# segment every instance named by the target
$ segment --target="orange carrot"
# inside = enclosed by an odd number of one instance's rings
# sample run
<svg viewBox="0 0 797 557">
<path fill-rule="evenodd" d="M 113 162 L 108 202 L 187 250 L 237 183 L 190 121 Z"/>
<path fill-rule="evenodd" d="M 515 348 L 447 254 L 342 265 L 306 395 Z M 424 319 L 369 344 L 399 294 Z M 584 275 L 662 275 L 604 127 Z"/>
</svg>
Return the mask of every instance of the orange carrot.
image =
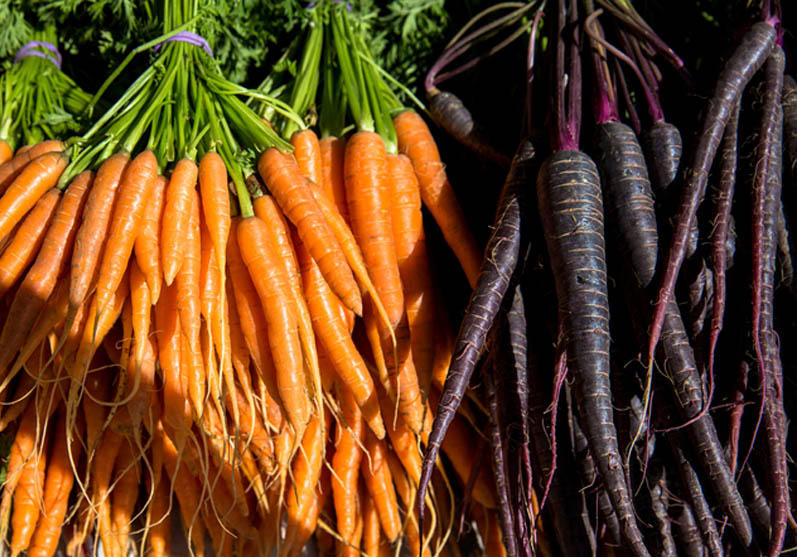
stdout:
<svg viewBox="0 0 797 557">
<path fill-rule="evenodd" d="M 394 454 L 388 453 L 388 462 L 397 491 L 409 515 L 404 531 L 412 555 L 426 557 L 431 557 L 432 554 L 427 543 L 422 546 L 422 542 L 417 520 L 414 511 L 416 490 L 410 483 L 405 472 L 402 468 L 401 464 Z"/>
<path fill-rule="evenodd" d="M 345 195 L 344 166 L 345 139 L 332 137 L 327 137 L 320 140 L 320 145 L 322 165 L 322 177 L 320 185 L 323 189 L 329 199 L 333 200 L 335 205 L 343 218 L 348 224 L 348 208 Z"/>
<path fill-rule="evenodd" d="M 479 273 L 482 253 L 468 227 L 461 207 L 449 182 L 436 145 L 428 127 L 420 115 L 409 109 L 392 119 L 398 138 L 399 150 L 410 158 L 419 182 L 423 201 L 440 227 L 446 241 L 458 259 L 472 288 L 475 288 Z"/>
<path fill-rule="evenodd" d="M 385 432 L 373 381 L 364 361 L 354 345 L 349 334 L 336 309 L 337 301 L 315 263 L 302 244 L 299 254 L 304 282 L 304 295 L 307 301 L 315 331 L 338 376 L 352 393 L 363 412 L 365 419 L 378 438 L 383 438 Z"/>
<path fill-rule="evenodd" d="M 280 398 L 288 416 L 289 421 L 300 436 L 309 420 L 311 411 L 305 386 L 301 346 L 297 329 L 297 318 L 286 273 L 268 242 L 268 234 L 265 223 L 257 217 L 253 216 L 242 220 L 237 228 L 237 237 L 242 257 L 247 267 L 260 299 L 267 322 L 269 344 L 277 373 L 276 380 Z"/>
<path fill-rule="evenodd" d="M 75 381 L 72 385 L 70 393 L 70 400 L 77 395 L 81 381 L 88 371 L 91 359 L 105 336 L 111 328 L 122 312 L 124 303 L 129 293 L 129 284 L 128 273 L 125 271 L 117 288 L 109 302 L 106 311 L 99 313 L 96 295 L 93 299 L 87 313 L 87 320 L 83 330 L 81 339 L 70 372 Z"/>
<path fill-rule="evenodd" d="M 131 416 L 133 428 L 137 427 L 143 417 L 149 397 L 149 393 L 141 390 L 143 369 L 148 361 L 148 350 L 154 353 L 149 338 L 151 319 L 151 293 L 145 277 L 137 262 L 137 258 L 133 258 L 130 264 L 130 297 L 132 309 L 132 326 L 134 335 L 132 365 L 127 366 L 128 370 L 132 370 L 133 376 L 128 376 L 125 400 L 128 400 L 126 406 Z M 142 382 L 151 388 L 153 379 L 146 379 Z"/>
<path fill-rule="evenodd" d="M 199 182 L 203 213 L 212 240 L 220 270 L 225 268 L 225 249 L 227 245 L 231 227 L 229 193 L 228 194 L 226 168 L 222 159 L 216 152 L 210 151 L 203 156 L 199 165 Z"/>
<path fill-rule="evenodd" d="M 111 225 L 98 276 L 95 297 L 98 312 L 103 312 L 122 279 L 127 266 L 149 197 L 149 193 L 157 178 L 157 160 L 151 150 L 145 150 L 134 159 L 127 168 L 122 179 L 114 209 Z"/>
<path fill-rule="evenodd" d="M 413 358 L 417 372 L 421 377 L 430 378 L 434 355 L 434 334 L 435 328 L 432 275 L 429 267 L 424 234 L 419 185 L 410 161 L 405 155 L 388 155 L 388 170 L 391 177 L 391 210 L 395 247 L 401 280 L 404 290 L 406 312 L 409 326 Z M 426 392 L 428 392 L 428 383 L 424 382 Z"/>
<path fill-rule="evenodd" d="M 115 462 L 123 444 L 129 443 L 120 435 L 109 428 L 104 431 L 99 445 L 97 449 L 97 458 L 92 459 L 92 472 L 91 479 L 93 483 L 93 488 L 91 492 L 92 502 L 97 510 L 98 521 L 97 528 L 103 547 L 108 549 L 110 555 L 118 555 L 113 534 L 113 527 L 111 515 L 111 487 Z"/>
<path fill-rule="evenodd" d="M 364 488 L 364 484 L 361 483 L 361 487 L 359 491 L 359 496 L 363 527 L 361 547 L 364 554 L 368 557 L 381 557 L 382 553 L 380 550 L 380 522 L 379 517 L 374 500 L 369 492 Z"/>
<path fill-rule="evenodd" d="M 27 550 L 35 530 L 42 505 L 46 463 L 46 439 L 41 443 L 42 453 L 35 451 L 22 466 L 14 493 L 13 506 L 13 511 L 11 516 L 12 536 L 10 544 L 10 554 L 14 557 Z M 52 434 L 46 435 L 49 428 L 44 428 L 45 424 L 39 424 L 43 428 L 44 436 L 51 438 Z"/>
<path fill-rule="evenodd" d="M 61 534 L 68 505 L 69 496 L 74 482 L 74 476 L 70 463 L 70 458 L 67 443 L 66 419 L 59 419 L 51 455 L 47 467 L 44 488 L 44 494 L 42 514 L 36 527 L 27 555 L 31 557 L 51 557 L 55 554 Z M 71 454 L 73 459 L 77 461 L 80 457 L 81 445 L 78 441 L 80 430 L 71 442 Z"/>
<path fill-rule="evenodd" d="M 343 386 L 339 386 L 338 393 L 338 400 L 341 407 L 341 419 L 336 425 L 336 446 L 332 461 L 333 476 L 331 482 L 337 525 L 337 531 L 344 544 L 354 546 L 360 540 L 355 540 L 356 527 L 358 512 L 357 489 L 362 452 L 360 447 L 364 439 L 364 431 L 362 415 L 350 390 Z"/>
<path fill-rule="evenodd" d="M 361 460 L 361 468 L 367 489 L 374 501 L 382 528 L 386 536 L 391 542 L 396 540 L 401 532 L 401 520 L 399 515 L 397 499 L 387 459 L 388 450 L 384 440 L 378 440 L 368 431 L 364 445 L 365 449 L 369 456 Z"/>
<path fill-rule="evenodd" d="M 393 448 L 393 451 L 400 461 L 404 469 L 409 476 L 414 485 L 418 485 L 420 479 L 422 464 L 422 458 L 417 441 L 416 435 L 406 424 L 401 415 L 397 420 L 387 419 L 387 432 Z M 384 393 L 380 391 L 380 401 L 383 412 L 392 414 L 393 407 L 390 401 Z"/>
<path fill-rule="evenodd" d="M 153 492 L 152 500 L 147 510 L 150 528 L 148 532 L 147 541 L 151 557 L 165 557 L 171 553 L 171 516 L 169 512 L 171 504 L 170 492 L 168 478 L 163 477 L 156 483 Z"/>
<path fill-rule="evenodd" d="M 36 259 L 17 290 L 0 337 L 0 373 L 4 373 L 16 352 L 23 343 L 45 302 L 52 293 L 70 254 L 75 236 L 76 223 L 81 212 L 92 177 L 90 172 L 80 174 L 74 179 L 61 199 L 54 219 L 46 234 Z"/>
<path fill-rule="evenodd" d="M 323 180 L 322 171 L 322 167 L 321 150 L 318 138 L 314 131 L 308 128 L 294 133 L 290 140 L 293 147 L 293 154 L 300 169 L 302 174 L 317 184 L 321 185 Z"/>
<path fill-rule="evenodd" d="M 176 275 L 177 293 L 177 305 L 179 309 L 181 330 L 189 349 L 187 354 L 190 374 L 190 380 L 182 386 L 188 389 L 188 395 L 196 416 L 201 416 L 204 404 L 206 380 L 200 345 L 201 312 L 200 307 L 200 278 L 201 252 L 199 195 L 195 188 L 188 192 L 189 206 L 187 213 L 189 222 L 182 233 L 182 262 Z"/>
<path fill-rule="evenodd" d="M 156 303 L 160 294 L 161 284 L 163 277 L 160 252 L 160 234 L 166 187 L 169 181 L 163 176 L 159 175 L 150 193 L 150 197 L 143 216 L 141 227 L 135 241 L 134 247 L 135 255 L 139 265 L 144 273 L 151 293 L 151 299 L 152 305 Z"/>
<path fill-rule="evenodd" d="M 161 296 L 155 307 L 155 323 L 157 334 L 160 366 L 163 373 L 163 396 L 165 411 L 164 422 L 176 431 L 185 434 L 183 413 L 184 401 L 182 394 L 181 367 L 181 354 L 182 338 L 180 319 L 177 301 L 177 284 L 163 288 Z M 178 446 L 182 448 L 182 443 L 178 442 Z"/>
<path fill-rule="evenodd" d="M 172 443 L 168 436 L 162 435 L 164 465 L 169 477 L 169 479 L 182 511 L 180 514 L 187 537 L 193 542 L 193 549 L 195 553 L 203 554 L 204 546 L 205 528 L 203 522 L 200 518 L 202 489 L 198 480 L 191 475 L 184 461 L 180 460 L 177 449 Z"/>
<path fill-rule="evenodd" d="M 4 164 L 12 158 L 14 154 L 10 146 L 6 141 L 0 139 L 0 165 Z"/>
<path fill-rule="evenodd" d="M 347 143 L 344 163 L 346 195 L 353 233 L 361 249 L 370 274 L 374 281 L 379 297 L 387 312 L 391 326 L 395 328 L 404 312 L 403 293 L 394 244 L 390 205 L 390 188 L 388 174 L 387 154 L 381 137 L 374 132 L 361 131 L 354 134 Z"/>
<path fill-rule="evenodd" d="M 298 166 L 290 154 L 284 154 L 275 148 L 270 148 L 263 153 L 258 161 L 258 168 L 261 176 L 286 216 L 297 228 L 299 236 L 306 245 L 330 286 L 347 307 L 360 316 L 362 313 L 362 299 L 344 253 L 322 215 L 312 194 L 310 182 L 302 176 Z"/>
<path fill-rule="evenodd" d="M 138 497 L 141 472 L 139 459 L 140 457 L 130 443 L 124 443 L 121 448 L 115 466 L 115 475 L 118 479 L 112 494 L 111 517 L 114 538 L 119 555 L 124 556 L 128 554 L 129 537 L 135 504 Z"/>
<path fill-rule="evenodd" d="M 286 500 L 286 509 L 287 529 L 285 537 L 285 548 L 293 547 L 295 539 L 312 504 L 323 465 L 323 450 L 326 439 L 323 434 L 324 428 L 320 417 L 315 415 L 305 429 L 301 450 L 297 452 L 294 458 L 292 470 L 292 484 L 288 489 Z"/>
<path fill-rule="evenodd" d="M 94 185 L 89 192 L 84 213 L 75 238 L 75 245 L 71 260 L 70 281 L 70 311 L 74 312 L 85 300 L 95 279 L 98 266 L 110 227 L 110 221 L 116 193 L 129 161 L 129 154 L 120 151 L 108 158 L 98 169 Z"/>
<path fill-rule="evenodd" d="M 323 468 L 319 485 L 315 487 L 311 501 L 306 513 L 304 513 L 302 522 L 294 539 L 292 550 L 289 553 L 289 557 L 299 557 L 307 542 L 316 530 L 317 522 L 326 501 L 327 495 L 329 491 L 329 472 L 327 468 Z"/>
<path fill-rule="evenodd" d="M 53 152 L 62 152 L 64 148 L 63 144 L 57 140 L 46 140 L 35 145 L 20 148 L 12 159 L 0 165 L 0 194 L 6 191 L 9 186 L 19 175 L 31 161 L 46 153 Z"/>
<path fill-rule="evenodd" d="M 161 258 L 165 283 L 170 286 L 176 276 L 182 264 L 185 248 L 185 236 L 187 232 L 192 209 L 192 192 L 196 189 L 198 174 L 198 167 L 192 160 L 185 158 L 178 161 L 170 178 L 165 194 L 163 214 L 160 231 L 160 240 Z"/>
<path fill-rule="evenodd" d="M 0 238 L 6 236 L 35 204 L 42 195 L 56 184 L 68 162 L 67 157 L 57 151 L 40 155 L 28 165 L 10 185 L 0 199 Z"/>
<path fill-rule="evenodd" d="M 17 229 L 8 245 L 0 257 L 0 299 L 14 285 L 24 271 L 33 261 L 37 255 L 56 210 L 57 204 L 61 196 L 60 190 L 52 188 L 42 196 Z"/>
<path fill-rule="evenodd" d="M 288 225 L 271 195 L 264 195 L 257 198 L 254 202 L 255 215 L 265 223 L 268 235 L 269 245 L 273 247 L 277 259 L 283 266 L 288 282 L 296 314 L 301 346 L 310 377 L 309 381 L 314 387 L 316 408 L 322 408 L 322 389 L 316 344 L 314 336 L 311 315 L 307 306 L 307 302 L 302 294 L 302 282 L 297 258 Z M 296 246 L 303 245 L 296 235 Z"/>
</svg>

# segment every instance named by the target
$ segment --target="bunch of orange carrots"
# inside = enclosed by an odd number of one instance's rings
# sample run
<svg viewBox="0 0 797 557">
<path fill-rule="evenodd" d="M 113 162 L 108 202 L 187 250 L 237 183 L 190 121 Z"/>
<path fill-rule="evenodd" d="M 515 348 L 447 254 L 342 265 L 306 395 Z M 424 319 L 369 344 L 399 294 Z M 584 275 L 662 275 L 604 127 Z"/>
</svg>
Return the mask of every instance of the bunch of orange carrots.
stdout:
<svg viewBox="0 0 797 557">
<path fill-rule="evenodd" d="M 444 454 L 426 501 L 427 523 L 418 523 L 416 491 L 421 472 L 422 454 L 452 356 L 454 334 L 436 293 L 425 245 L 422 204 L 430 210 L 473 285 L 482 255 L 465 222 L 429 129 L 417 113 L 407 109 L 392 117 L 376 103 L 370 109 L 379 122 L 375 132 L 359 108 L 352 110 L 360 130 L 349 136 L 299 129 L 285 142 L 236 97 L 225 94 L 223 82 L 204 67 L 204 52 L 192 45 L 172 41 L 158 55 L 165 74 L 137 83 L 80 140 L 48 140 L 2 155 L 0 171 L 0 430 L 15 431 L 0 506 L 0 538 L 9 544 L 11 554 L 53 555 L 61 538 L 70 556 L 102 548 L 104 555 L 172 554 L 171 521 L 179 519 L 192 554 L 204 554 L 209 540 L 216 555 L 261 554 L 297 555 L 314 534 L 319 552 L 340 555 L 390 555 L 407 546 L 415 556 L 456 551 L 449 542 L 461 502 L 453 497 L 455 481 L 468 493 L 470 512 L 489 555 L 502 553 L 490 467 L 479 462 L 478 404 L 464 403 L 442 446 Z M 180 120 L 186 113 L 165 108 L 182 75 L 170 61 L 187 55 L 192 55 L 206 88 L 191 82 L 186 91 L 201 104 L 193 122 L 173 125 L 174 137 L 153 133 L 169 119 Z M 193 17 L 189 9 L 166 18 L 171 37 Z M 350 31 L 341 5 L 329 24 Z M 242 161 L 242 151 L 257 152 L 253 167 Z"/>
</svg>

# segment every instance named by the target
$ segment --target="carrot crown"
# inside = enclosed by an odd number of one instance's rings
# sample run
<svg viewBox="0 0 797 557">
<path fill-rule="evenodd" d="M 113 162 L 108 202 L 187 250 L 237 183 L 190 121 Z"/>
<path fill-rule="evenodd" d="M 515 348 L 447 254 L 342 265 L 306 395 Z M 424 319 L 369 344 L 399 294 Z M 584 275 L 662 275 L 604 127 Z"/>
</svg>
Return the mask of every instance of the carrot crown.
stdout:
<svg viewBox="0 0 797 557">
<path fill-rule="evenodd" d="M 17 51 L 14 60 L 0 78 L 0 140 L 6 141 L 13 149 L 22 144 L 31 144 L 80 131 L 86 125 L 81 116 L 90 99 L 89 95 L 76 85 L 72 79 L 61 71 L 61 56 L 57 47 L 57 36 L 54 26 L 50 25 L 42 31 L 35 31 L 28 36 L 30 40 Z"/>
<path fill-rule="evenodd" d="M 221 25 L 216 11 L 211 7 L 200 9 L 198 1 L 182 0 L 163 3 L 163 35 L 133 50 L 101 87 L 89 105 L 90 109 L 136 54 L 146 51 L 155 52 L 152 63 L 84 135 L 69 141 L 77 153 L 62 179 L 62 183 L 68 183 L 74 175 L 97 164 L 118 150 L 135 151 L 147 148 L 155 153 L 161 169 L 184 157 L 195 159 L 210 151 L 217 151 L 222 158 L 235 185 L 242 211 L 247 214 L 250 203 L 244 180 L 255 168 L 255 158 L 270 146 L 286 150 L 291 147 L 247 105 L 245 100 L 254 99 L 273 106 L 290 120 L 301 121 L 289 107 L 262 93 L 232 83 L 223 74 L 214 58 L 212 45 L 202 36 L 203 30 L 212 30 Z"/>
</svg>

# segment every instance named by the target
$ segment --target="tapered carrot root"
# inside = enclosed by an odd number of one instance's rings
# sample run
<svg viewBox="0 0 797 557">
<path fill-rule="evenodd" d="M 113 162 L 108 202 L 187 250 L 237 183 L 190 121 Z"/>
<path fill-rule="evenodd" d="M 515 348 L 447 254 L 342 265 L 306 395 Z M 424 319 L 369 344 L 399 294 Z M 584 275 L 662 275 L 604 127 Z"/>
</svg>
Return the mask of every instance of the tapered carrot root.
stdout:
<svg viewBox="0 0 797 557">
<path fill-rule="evenodd" d="M 370 274 L 373 278 L 379 298 L 384 305 L 392 327 L 396 327 L 404 312 L 404 298 L 394 244 L 390 205 L 390 188 L 387 155 L 382 138 L 377 133 L 360 131 L 347 141 L 344 164 L 346 195 L 353 233 L 361 249 Z"/>
<path fill-rule="evenodd" d="M 467 225 L 464 215 L 448 179 L 436 145 L 430 131 L 420 115 L 412 111 L 405 111 L 395 117 L 393 121 L 398 137 L 400 151 L 408 156 L 411 160 L 420 184 L 423 202 L 430 211 L 438 224 L 448 244 L 454 252 L 471 286 L 475 287 L 478 279 L 481 257 L 481 252 Z"/>
<path fill-rule="evenodd" d="M 360 316 L 362 313 L 362 300 L 351 270 L 337 241 L 322 216 L 313 197 L 307 179 L 302 176 L 298 166 L 291 156 L 282 154 L 275 148 L 270 148 L 258 159 L 258 171 L 286 216 L 297 228 L 298 234 L 306 245 L 330 286 L 347 307 Z"/>
</svg>

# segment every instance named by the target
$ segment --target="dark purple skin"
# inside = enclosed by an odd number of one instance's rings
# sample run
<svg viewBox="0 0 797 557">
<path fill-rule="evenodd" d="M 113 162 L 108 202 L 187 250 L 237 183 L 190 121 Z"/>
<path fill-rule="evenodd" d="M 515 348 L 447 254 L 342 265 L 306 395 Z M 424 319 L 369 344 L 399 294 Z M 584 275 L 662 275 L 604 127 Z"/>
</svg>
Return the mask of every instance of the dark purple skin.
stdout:
<svg viewBox="0 0 797 557">
<path fill-rule="evenodd" d="M 508 474 L 506 459 L 506 452 L 502 433 L 498 395 L 493 375 L 501 370 L 489 365 L 485 367 L 484 381 L 488 396 L 488 406 L 490 417 L 488 425 L 488 436 L 490 444 L 490 453 L 498 501 L 499 517 L 502 529 L 503 543 L 508 557 L 515 557 L 519 555 L 517 543 L 515 518 L 511 505 L 510 493 L 511 489 L 507 480 Z"/>
<path fill-rule="evenodd" d="M 669 515 L 669 498 L 667 488 L 666 471 L 658 460 L 651 469 L 648 478 L 651 509 L 655 520 L 655 528 L 659 550 L 658 555 L 662 557 L 677 557 L 677 550 L 672 531 L 671 519 Z"/>
<path fill-rule="evenodd" d="M 652 187 L 657 197 L 665 197 L 676 179 L 683 148 L 680 132 L 677 127 L 664 121 L 654 124 L 643 132 L 641 142 L 647 163 Z"/>
<path fill-rule="evenodd" d="M 580 496 L 577 483 L 561 479 L 571 477 L 567 455 L 562 453 L 561 466 L 552 476 L 552 449 L 545 418 L 550 404 L 544 395 L 551 390 L 550 385 L 544 385 L 541 376 L 541 364 L 542 350 L 538 341 L 528 353 L 529 402 L 529 429 L 531 437 L 532 457 L 535 487 L 539 496 L 548 489 L 547 503 L 541 504 L 541 514 L 550 517 L 553 535 L 563 555 L 594 555 L 596 551 L 595 535 L 590 522 L 584 520 L 571 503 Z M 543 333 L 533 334 L 530 339 L 549 336 Z M 530 327 L 540 327 L 542 324 L 531 321 Z"/>
<path fill-rule="evenodd" d="M 786 173 L 792 177 L 793 182 L 797 182 L 797 83 L 792 76 L 786 75 L 783 82 L 782 101 L 784 128 L 784 145 L 786 156 Z"/>
<path fill-rule="evenodd" d="M 723 550 L 716 522 L 704 494 L 697 474 L 691 464 L 685 448 L 687 444 L 682 436 L 671 432 L 667 437 L 676 463 L 678 468 L 682 485 L 684 489 L 684 495 L 691 505 L 704 545 L 708 548 L 710 555 L 715 556 L 723 555 Z"/>
<path fill-rule="evenodd" d="M 764 493 L 749 465 L 746 465 L 739 479 L 739 485 L 749 509 L 749 511 L 758 535 L 763 539 L 768 539 L 771 526 L 771 509 Z"/>
<path fill-rule="evenodd" d="M 713 385 L 713 379 L 716 345 L 723 326 L 726 295 L 726 273 L 728 266 L 728 252 L 727 248 L 731 219 L 731 211 L 736 179 L 736 171 L 738 155 L 738 126 L 740 103 L 736 102 L 722 139 L 720 157 L 720 168 L 717 192 L 715 199 L 711 237 L 710 262 L 714 279 L 714 288 L 713 307 L 710 327 L 708 357 L 709 382 Z"/>
<path fill-rule="evenodd" d="M 729 419 L 728 436 L 728 450 L 727 448 L 729 466 L 732 473 L 736 474 L 738 461 L 739 447 L 739 441 L 741 430 L 741 425 L 744 409 L 745 395 L 747 388 L 750 365 L 747 361 L 742 360 L 740 364 L 735 386 L 731 396 L 734 406 L 732 407 Z"/>
<path fill-rule="evenodd" d="M 684 173 L 684 187 L 664 272 L 662 276 L 650 332 L 647 359 L 651 366 L 662 329 L 669 300 L 673 298 L 673 291 L 686 251 L 689 233 L 695 222 L 698 207 L 705 194 L 708 177 L 718 147 L 733 108 L 740 97 L 745 86 L 766 60 L 774 45 L 777 33 L 770 23 L 760 22 L 752 26 L 723 68 L 718 78 L 714 95 L 708 104 L 701 131 L 689 166 Z"/>
<path fill-rule="evenodd" d="M 758 198 L 757 186 L 763 190 L 760 241 L 756 236 L 758 200 L 754 201 L 753 212 L 754 223 L 753 250 L 753 302 L 760 301 L 759 320 L 756 324 L 756 309 L 754 305 L 753 335 L 759 351 L 759 365 L 765 383 L 763 416 L 769 456 L 772 491 L 769 498 L 772 503 L 772 532 L 767 553 L 770 557 L 779 555 L 784 545 L 788 516 L 791 507 L 789 490 L 786 445 L 786 420 L 783 402 L 783 378 L 778 337 L 774 327 L 773 301 L 775 284 L 775 265 L 777 245 L 777 223 L 778 209 L 781 193 L 783 120 L 780 100 L 785 62 L 785 55 L 781 47 L 776 47 L 768 59 L 765 71 L 765 94 L 762 125 L 759 146 L 761 154 L 757 161 L 768 159 L 768 164 L 757 164 L 754 179 L 754 198 Z M 756 276 L 760 272 L 760 298 L 756 299 Z M 763 183 L 759 185 L 758 176 L 763 172 Z"/>
<path fill-rule="evenodd" d="M 679 555 L 686 557 L 704 557 L 706 550 L 701 539 L 700 532 L 691 509 L 687 503 L 681 504 L 681 512 L 677 515 L 676 523 L 680 548 Z"/>
<path fill-rule="evenodd" d="M 487 137 L 481 126 L 474 121 L 471 113 L 458 96 L 450 92 L 434 90 L 428 94 L 429 112 L 434 122 L 442 128 L 451 136 L 461 144 L 476 154 L 501 166 L 508 167 L 511 161 L 509 157 L 495 148 Z"/>
<path fill-rule="evenodd" d="M 598 478 L 594 460 L 590 451 L 587 439 L 580 426 L 572 405 L 572 397 L 568 395 L 568 422 L 570 433 L 570 441 L 575 458 L 576 465 L 581 481 L 581 491 L 593 491 L 597 486 Z M 605 489 L 599 488 L 597 497 L 599 518 L 606 527 L 613 543 L 617 545 L 621 544 L 620 526 Z"/>
<path fill-rule="evenodd" d="M 787 228 L 783 202 L 779 199 L 777 214 L 777 267 L 779 270 L 778 277 L 778 284 L 788 287 L 792 286 L 794 272 L 793 263 L 791 256 L 789 233 Z"/>
<path fill-rule="evenodd" d="M 617 130 L 613 134 L 599 132 L 598 139 L 599 153 L 598 158 L 605 186 L 606 210 L 611 234 L 616 238 L 615 245 L 623 246 L 626 274 L 636 277 L 636 284 L 628 286 L 638 288 L 636 307 L 645 307 L 645 298 L 642 289 L 652 283 L 656 262 L 657 228 L 650 187 L 641 150 L 630 129 L 621 123 L 602 130 Z M 749 520 L 729 469 L 711 417 L 704 412 L 703 384 L 695 362 L 695 356 L 686 333 L 680 310 L 674 299 L 668 303 L 663 327 L 660 350 L 660 360 L 669 379 L 666 383 L 674 389 L 674 396 L 681 418 L 688 424 L 688 432 L 700 465 L 709 479 L 713 492 L 730 517 L 737 535 L 746 547 L 751 543 L 752 537 Z M 637 329 L 644 328 L 644 324 L 637 322 Z"/>
<path fill-rule="evenodd" d="M 621 526 L 622 539 L 632 554 L 649 556 L 637 524 L 629 491 L 625 477 L 614 424 L 609 377 L 609 315 L 605 257 L 602 194 L 597 168 L 587 155 L 579 151 L 563 150 L 553 154 L 541 167 L 537 181 L 538 203 L 564 326 L 568 369 L 575 382 L 575 396 L 585 434 L 590 443 L 601 479 L 609 495 Z"/>
<path fill-rule="evenodd" d="M 518 263 L 522 245 L 525 240 L 521 225 L 521 216 L 523 212 L 523 193 L 533 178 L 535 166 L 534 149 L 530 142 L 524 141 L 518 149 L 509 172 L 500 197 L 492 234 L 488 242 L 477 285 L 472 295 L 458 334 L 451 365 L 445 383 L 426 449 L 418 491 L 419 523 L 422 529 L 426 492 L 443 438 L 461 402 L 489 332 L 501 307 Z"/>
</svg>

